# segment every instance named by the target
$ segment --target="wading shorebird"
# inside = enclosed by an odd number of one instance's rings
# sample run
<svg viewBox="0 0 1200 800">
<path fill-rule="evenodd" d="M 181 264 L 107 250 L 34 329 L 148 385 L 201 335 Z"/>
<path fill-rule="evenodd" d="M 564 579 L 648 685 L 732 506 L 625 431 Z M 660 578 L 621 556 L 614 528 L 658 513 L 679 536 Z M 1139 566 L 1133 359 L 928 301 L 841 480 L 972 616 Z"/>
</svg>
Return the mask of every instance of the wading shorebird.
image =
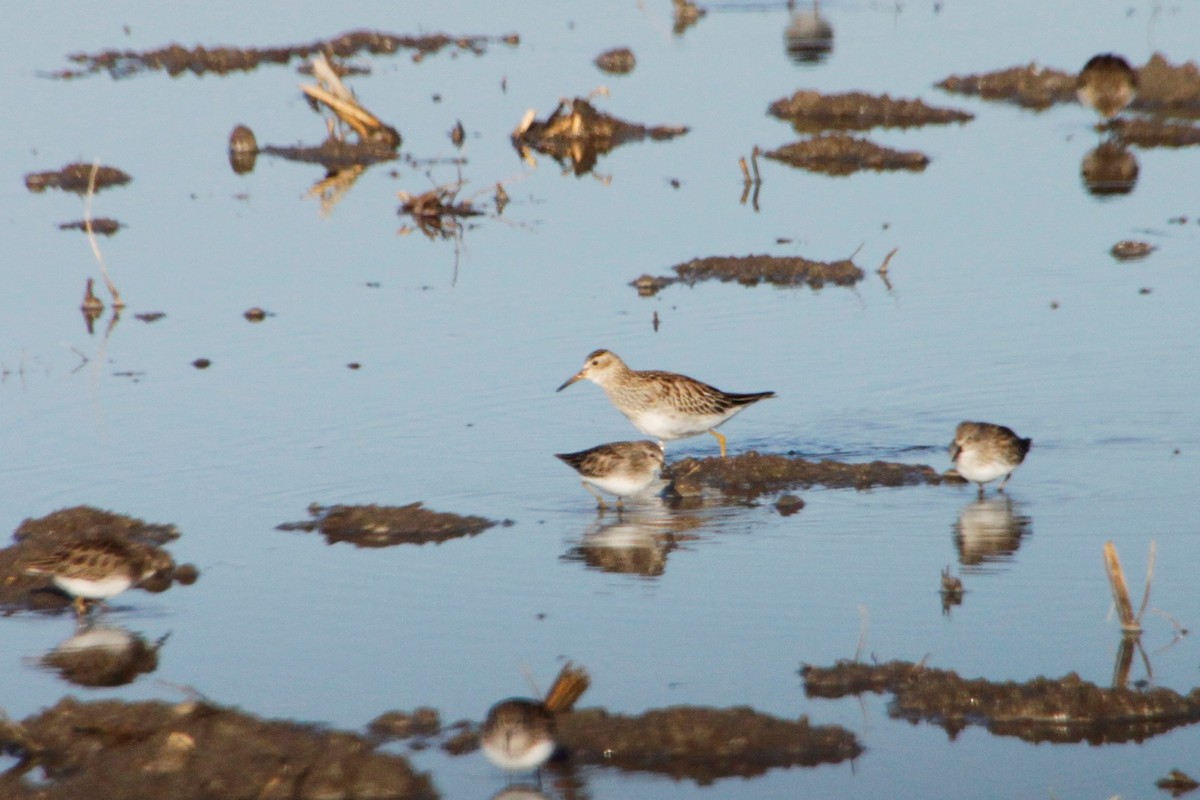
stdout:
<svg viewBox="0 0 1200 800">
<path fill-rule="evenodd" d="M 591 380 L 602 388 L 611 402 L 640 431 L 659 440 L 661 447 L 668 441 L 709 433 L 717 439 L 722 457 L 726 456 L 726 439 L 716 429 L 746 407 L 760 400 L 776 396 L 772 391 L 742 394 L 728 393 L 684 375 L 662 371 L 632 371 L 615 353 L 601 349 L 588 354 L 582 369 L 555 390 L 560 391 L 582 379 Z"/>
<path fill-rule="evenodd" d="M 954 440 L 949 446 L 950 456 L 958 472 L 964 479 L 977 483 L 979 488 L 979 495 L 983 496 L 984 484 L 1004 476 L 997 490 L 1002 492 L 1013 471 L 1022 463 L 1032 444 L 1031 438 L 1020 438 L 1014 431 L 1007 427 L 984 422 L 963 421 L 957 427 Z"/>
<path fill-rule="evenodd" d="M 605 509 L 605 504 L 602 495 L 592 487 L 617 496 L 616 506 L 619 512 L 623 507 L 622 498 L 642 492 L 657 479 L 664 464 L 664 450 L 658 443 L 647 440 L 606 443 L 580 452 L 555 455 L 578 472 L 582 479 L 582 486 L 597 499 L 599 509 Z"/>
<path fill-rule="evenodd" d="M 1126 60 L 1118 55 L 1109 53 L 1094 56 L 1085 65 L 1076 78 L 1076 93 L 1080 102 L 1096 111 L 1107 126 L 1131 102 L 1137 93 L 1138 81 L 1136 73 Z"/>
<path fill-rule="evenodd" d="M 159 571 L 171 567 L 170 557 L 161 551 L 141 547 L 112 538 L 85 538 L 64 544 L 49 555 L 29 562 L 25 571 L 27 575 L 48 575 L 57 587 L 72 597 L 76 614 L 81 618 L 87 614 L 89 603 L 114 597 Z"/>
<path fill-rule="evenodd" d="M 509 772 L 536 771 L 552 756 L 557 746 L 555 715 L 569 712 L 590 684 L 590 677 L 585 669 L 568 662 L 562 669 L 543 700 L 528 698 L 512 698 L 498 702 L 489 710 L 480 733 L 481 748 L 488 759 L 497 766 Z"/>
</svg>

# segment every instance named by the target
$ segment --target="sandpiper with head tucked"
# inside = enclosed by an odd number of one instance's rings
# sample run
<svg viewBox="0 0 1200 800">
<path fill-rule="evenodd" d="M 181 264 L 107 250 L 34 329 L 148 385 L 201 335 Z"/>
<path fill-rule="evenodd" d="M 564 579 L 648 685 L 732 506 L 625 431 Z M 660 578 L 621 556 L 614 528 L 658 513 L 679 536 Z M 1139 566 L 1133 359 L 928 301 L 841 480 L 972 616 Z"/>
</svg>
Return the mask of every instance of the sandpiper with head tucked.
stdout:
<svg viewBox="0 0 1200 800">
<path fill-rule="evenodd" d="M 617 496 L 616 507 L 621 510 L 623 498 L 641 492 L 651 485 L 659 475 L 664 463 L 664 452 L 660 445 L 648 440 L 606 443 L 580 452 L 555 455 L 561 460 L 577 471 L 581 477 L 583 487 L 597 499 L 599 508 L 604 510 L 605 504 L 602 495 L 592 487 Z"/>
<path fill-rule="evenodd" d="M 965 479 L 977 483 L 982 497 L 984 484 L 1004 476 L 997 490 L 1002 491 L 1013 472 L 1023 461 L 1033 442 L 1030 438 L 1020 438 L 1011 428 L 984 422 L 963 421 L 957 427 L 954 440 L 949 447 L 949 453 L 958 473 Z"/>
<path fill-rule="evenodd" d="M 497 703 L 489 710 L 480 734 L 481 747 L 486 757 L 502 769 L 512 772 L 536 770 L 552 756 L 557 746 L 555 715 L 569 712 L 591 683 L 587 670 L 568 662 L 562 669 L 543 701 L 527 698 L 511 698 Z"/>
<path fill-rule="evenodd" d="M 662 371 L 632 371 L 616 354 L 602 348 L 589 354 L 582 369 L 559 387 L 557 392 L 582 379 L 588 379 L 600 385 L 612 403 L 638 430 L 663 442 L 708 433 L 718 440 L 722 457 L 726 456 L 726 439 L 716 429 L 750 404 L 774 396 L 774 391 L 740 394 L 728 393 L 684 375 Z"/>
<path fill-rule="evenodd" d="M 1080 102 L 1096 111 L 1107 126 L 1133 100 L 1138 88 L 1137 74 L 1124 58 L 1115 54 L 1108 53 L 1092 56 L 1076 78 L 1076 92 Z"/>
<path fill-rule="evenodd" d="M 161 551 L 124 542 L 114 538 L 98 537 L 81 539 L 64 544 L 49 555 L 32 561 L 26 567 L 26 575 L 50 575 L 54 584 L 73 598 L 73 605 L 78 616 L 84 617 L 90 601 L 101 601 L 115 596 L 159 571 L 170 567 L 170 557 Z"/>
</svg>

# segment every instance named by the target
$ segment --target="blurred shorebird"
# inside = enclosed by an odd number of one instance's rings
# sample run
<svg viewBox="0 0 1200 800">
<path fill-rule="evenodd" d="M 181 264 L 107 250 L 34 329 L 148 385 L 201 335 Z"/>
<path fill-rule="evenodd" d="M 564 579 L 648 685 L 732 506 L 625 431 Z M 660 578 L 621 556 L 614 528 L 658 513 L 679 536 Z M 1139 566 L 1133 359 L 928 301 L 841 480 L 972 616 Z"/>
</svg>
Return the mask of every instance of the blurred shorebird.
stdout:
<svg viewBox="0 0 1200 800">
<path fill-rule="evenodd" d="M 746 407 L 760 400 L 775 396 L 773 391 L 743 394 L 728 393 L 684 375 L 662 371 L 632 371 L 616 354 L 602 348 L 589 354 L 582 369 L 559 387 L 557 392 L 582 379 L 588 379 L 602 387 L 611 402 L 640 431 L 659 440 L 661 446 L 667 441 L 709 433 L 717 439 L 722 457 L 726 456 L 726 439 L 716 429 Z"/>
<path fill-rule="evenodd" d="M 605 504 L 602 495 L 592 487 L 617 496 L 616 506 L 619 511 L 622 507 L 622 498 L 641 492 L 654 482 L 659 475 L 664 463 L 664 452 L 660 445 L 648 440 L 606 443 L 580 452 L 555 455 L 561 460 L 577 471 L 581 477 L 583 487 L 597 499 L 599 508 L 604 510 Z"/>
<path fill-rule="evenodd" d="M 1118 55 L 1108 53 L 1093 56 L 1086 64 L 1076 78 L 1076 92 L 1080 102 L 1096 111 L 1107 126 L 1135 97 L 1138 87 L 1137 74 L 1125 59 Z"/>
<path fill-rule="evenodd" d="M 47 556 L 30 562 L 24 571 L 30 575 L 48 575 L 57 587 L 71 596 L 76 613 L 81 618 L 85 616 L 90 601 L 101 601 L 115 596 L 159 571 L 170 567 L 170 558 L 163 552 L 128 543 L 112 538 L 83 538 L 63 545 Z"/>
<path fill-rule="evenodd" d="M 500 768 L 510 772 L 532 771 L 540 768 L 553 754 L 557 746 L 555 715 L 569 712 L 590 684 L 590 677 L 585 669 L 568 662 L 562 669 L 543 700 L 527 698 L 512 698 L 498 702 L 489 710 L 480 734 L 481 747 L 486 757 Z"/>
<path fill-rule="evenodd" d="M 1022 463 L 1032 444 L 1031 438 L 1020 438 L 1011 428 L 984 422 L 963 421 L 957 427 L 954 440 L 949 447 L 950 456 L 958 472 L 964 479 L 977 483 L 982 497 L 984 484 L 1004 476 L 997 490 L 1002 492 L 1013 471 Z"/>
</svg>

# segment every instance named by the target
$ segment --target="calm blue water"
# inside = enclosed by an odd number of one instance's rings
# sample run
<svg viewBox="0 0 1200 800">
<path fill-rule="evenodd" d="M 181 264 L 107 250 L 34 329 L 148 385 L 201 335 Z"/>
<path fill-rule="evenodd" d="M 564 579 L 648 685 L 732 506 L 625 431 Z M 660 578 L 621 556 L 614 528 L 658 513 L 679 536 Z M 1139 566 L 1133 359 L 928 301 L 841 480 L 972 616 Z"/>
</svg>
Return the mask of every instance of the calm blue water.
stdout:
<svg viewBox="0 0 1200 800">
<path fill-rule="evenodd" d="M 358 728 L 386 709 L 436 705 L 447 719 L 480 719 L 495 699 L 526 691 L 526 669 L 545 686 L 565 655 L 588 666 L 595 682 L 583 702 L 627 713 L 678 703 L 737 705 L 851 727 L 868 749 L 854 765 L 784 771 L 721 786 L 745 796 L 1150 796 L 1153 780 L 1175 766 L 1197 774 L 1200 732 L 1185 729 L 1135 747 L 1033 746 L 970 728 L 951 743 L 940 729 L 888 720 L 884 700 L 807 701 L 795 669 L 868 652 L 1003 681 L 1074 672 L 1106 685 L 1118 645 L 1100 547 L 1113 538 L 1139 595 L 1150 540 L 1158 542 L 1152 604 L 1193 629 L 1198 623 L 1200 329 L 1197 325 L 1200 150 L 1136 151 L 1141 175 L 1132 195 L 1098 201 L 1082 189 L 1079 162 L 1096 143 L 1091 113 L 1072 104 L 1040 114 L 943 94 L 931 86 L 946 76 L 1031 62 L 1075 70 L 1097 51 L 1118 50 L 1140 65 L 1157 49 L 1178 63 L 1194 55 L 1197 8 L 1108 2 L 1073 8 L 1050 4 L 821 4 L 836 33 L 833 55 L 814 67 L 791 63 L 782 45 L 788 12 L 722 7 L 676 38 L 667 2 L 617 4 L 260 4 L 232 9 L 135 3 L 9 9 L 8 24 L 23 35 L 3 51 L 0 210 L 7 264 L 0 272 L 0 402 L 6 447 L 0 470 L 0 530 L 79 502 L 180 526 L 173 554 L 203 571 L 195 586 L 124 595 L 109 620 L 154 639 L 170 631 L 157 672 L 122 690 L 75 690 L 27 662 L 70 636 L 71 620 L 17 615 L 0 626 L 6 665 L 0 708 L 18 719 L 70 692 L 90 697 L 177 698 L 180 684 L 257 714 Z M 679 370 L 729 390 L 778 392 L 725 427 L 732 448 L 948 464 L 943 449 L 961 418 L 1003 422 L 1036 442 L 1010 486 L 1014 514 L 1029 520 L 1016 552 L 974 568 L 960 565 L 955 525 L 973 518 L 974 490 L 953 487 L 804 492 L 807 508 L 785 519 L 770 507 L 704 508 L 682 521 L 648 503 L 633 523 L 681 525 L 697 538 L 670 552 L 660 578 L 603 573 L 563 557 L 597 528 L 593 502 L 553 454 L 636 435 L 593 384 L 553 392 L 593 348 L 610 347 L 635 367 Z M 227 76 L 46 79 L 72 52 L 198 44 L 277 45 L 327 37 L 352 29 L 521 35 L 520 47 L 491 46 L 485 55 L 356 58 L 374 71 L 351 82 L 365 105 L 404 134 L 403 151 L 423 160 L 456 155 L 446 133 L 461 119 L 467 132 L 464 198 L 504 182 L 512 201 L 501 219 L 482 218 L 455 244 L 402 235 L 396 196 L 458 179 L 453 165 L 373 167 L 327 216 L 307 193 L 322 170 L 266 158 L 246 177 L 230 172 L 224 148 L 235 123 L 250 124 L 263 144 L 317 143 L 324 125 L 303 103 L 291 67 Z M 759 212 L 742 204 L 738 157 L 796 139 L 765 107 L 799 88 L 884 92 L 975 112 L 966 126 L 869 133 L 871 140 L 931 155 L 925 173 L 824 178 L 764 161 Z M 691 125 L 684 138 L 626 146 L 599 161 L 598 176 L 572 177 L 547 157 L 525 166 L 507 139 L 523 114 L 603 85 L 612 92 L 597 105 L 632 122 Z M 361 550 L 274 527 L 305 516 L 307 503 L 409 503 L 517 523 L 439 546 Z M 55 228 L 84 214 L 74 194 L 26 192 L 23 174 L 96 159 L 132 173 L 133 184 L 97 195 L 92 212 L 129 226 L 100 247 L 130 307 L 109 335 L 88 335 L 77 310 L 86 277 L 100 277 L 84 235 Z M 831 260 L 859 249 L 868 278 L 853 290 L 675 286 L 641 299 L 627 281 L 699 256 L 768 253 Z M 1184 692 L 1197 684 L 1197 646 L 1156 613 L 1144 637 L 1156 683 Z M 430 751 L 416 757 L 448 797 L 491 796 L 505 779 L 478 754 L 455 760 Z M 692 785 L 599 771 L 585 774 L 592 796 L 697 797 Z M 634 49 L 638 69 L 624 78 L 600 74 L 591 59 L 618 44 Z M 965 575 L 966 602 L 944 617 L 936 588 L 947 563 Z M 1145 238 L 1159 249 L 1142 262 L 1118 263 L 1107 252 L 1121 238 Z M 669 457 L 716 452 L 706 436 L 672 444 Z M 872 271 L 894 247 L 890 291 Z M 240 313 L 257 304 L 276 315 L 253 326 Z M 132 316 L 151 310 L 168 316 L 150 325 Z"/>
</svg>

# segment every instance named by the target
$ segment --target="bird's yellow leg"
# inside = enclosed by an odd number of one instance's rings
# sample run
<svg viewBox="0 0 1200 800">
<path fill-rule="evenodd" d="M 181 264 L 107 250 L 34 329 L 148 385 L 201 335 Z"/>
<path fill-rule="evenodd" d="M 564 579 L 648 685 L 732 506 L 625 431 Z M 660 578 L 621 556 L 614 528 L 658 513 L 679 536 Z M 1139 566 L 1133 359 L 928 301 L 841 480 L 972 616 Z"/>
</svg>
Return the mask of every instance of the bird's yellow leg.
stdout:
<svg viewBox="0 0 1200 800">
<path fill-rule="evenodd" d="M 717 439 L 720 447 L 720 454 L 722 458 L 726 458 L 726 437 L 714 429 L 708 432 Z"/>
<path fill-rule="evenodd" d="M 592 489 L 592 487 L 586 482 L 581 482 L 581 485 L 591 494 L 597 499 L 599 509 L 602 510 L 605 508 L 605 504 L 602 495 L 598 492 Z"/>
<path fill-rule="evenodd" d="M 77 617 L 82 618 L 87 614 L 87 604 L 85 598 L 78 596 L 74 598 L 73 605 L 77 615 Z"/>
</svg>

